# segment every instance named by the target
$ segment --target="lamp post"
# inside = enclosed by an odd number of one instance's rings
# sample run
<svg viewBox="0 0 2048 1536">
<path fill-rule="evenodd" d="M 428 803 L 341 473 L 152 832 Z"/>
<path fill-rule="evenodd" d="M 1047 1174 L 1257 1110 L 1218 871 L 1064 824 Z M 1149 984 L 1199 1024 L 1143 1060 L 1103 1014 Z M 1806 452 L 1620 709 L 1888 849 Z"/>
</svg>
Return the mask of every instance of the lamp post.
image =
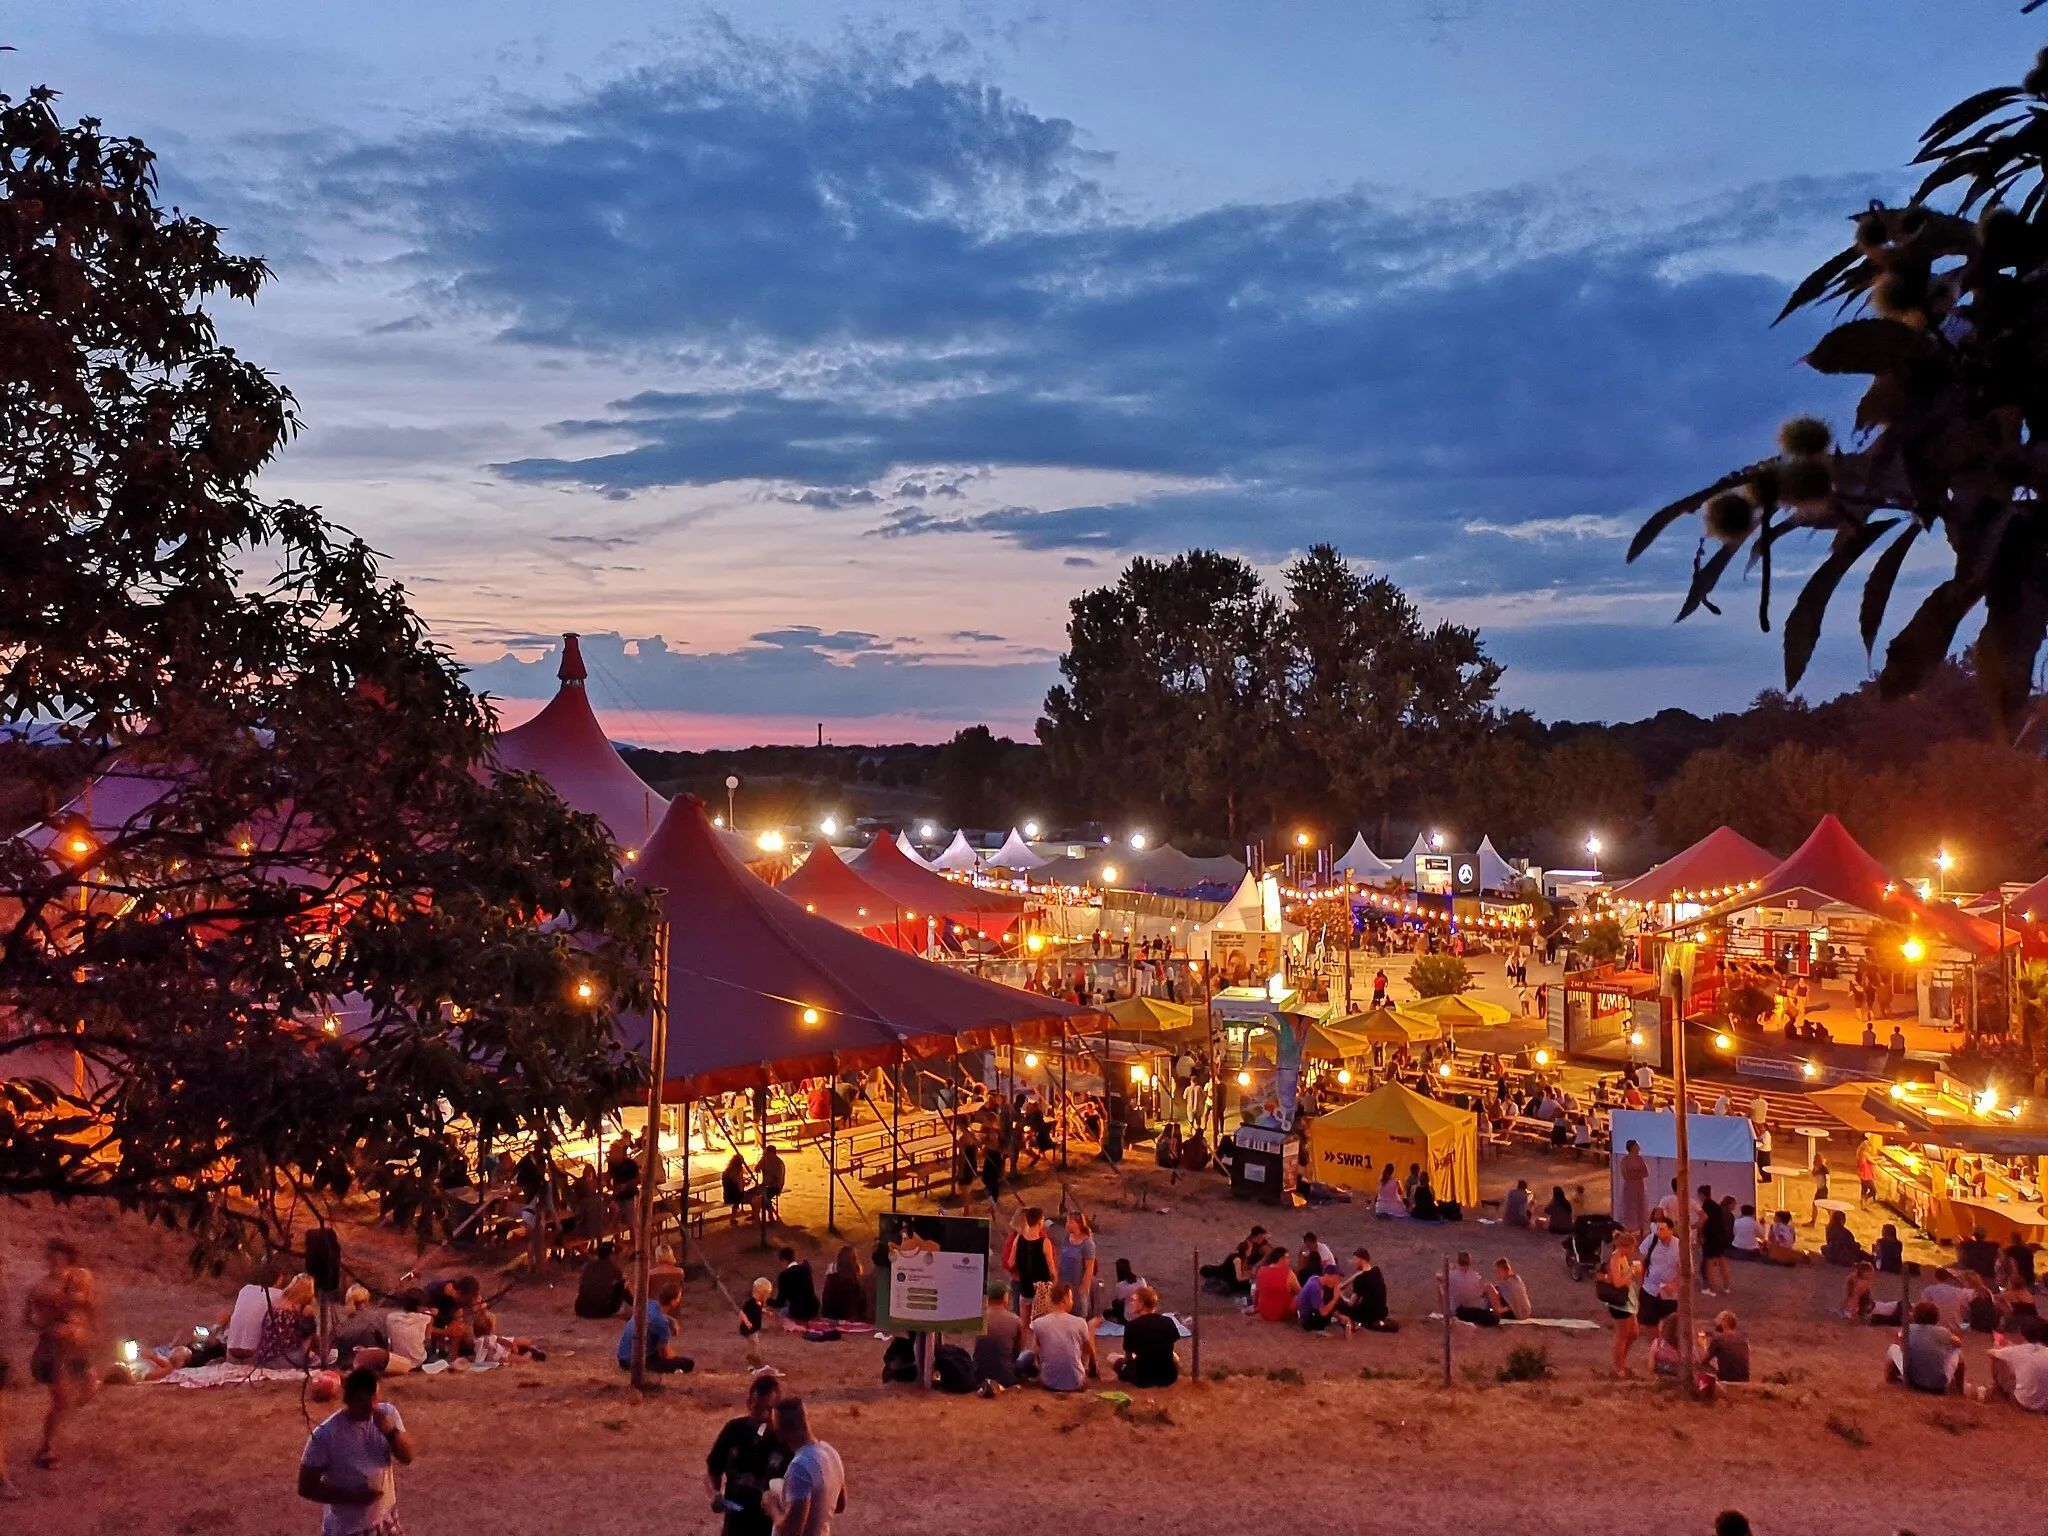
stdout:
<svg viewBox="0 0 2048 1536">
<path fill-rule="evenodd" d="M 1600 871 L 1599 859 L 1603 846 L 1601 839 L 1595 834 L 1586 838 L 1585 849 L 1592 860 L 1596 879 Z"/>
<path fill-rule="evenodd" d="M 1679 1193 L 1677 1241 L 1679 1245 L 1677 1318 L 1678 1322 L 1681 1384 L 1688 1397 L 1696 1392 L 1692 1210 L 1693 1194 L 1689 1152 L 1689 1110 L 1685 1032 L 1685 972 L 1676 966 L 1669 973 L 1674 1009 L 1673 1032 L 1673 1070 L 1675 1097 L 1675 1158 Z"/>
<path fill-rule="evenodd" d="M 668 1023 L 668 968 L 669 928 L 665 917 L 656 925 L 655 936 L 650 1042 L 650 1077 L 638 1207 L 638 1239 L 635 1245 L 630 1383 L 637 1389 L 645 1389 L 648 1341 L 647 1307 L 654 1208 L 663 1166 L 659 1148 Z M 688 1188 L 685 1180 L 679 1226 L 686 1230 L 688 1220 Z M 665 890 L 650 891 L 658 904 L 666 894 Z"/>
<path fill-rule="evenodd" d="M 724 782 L 728 798 L 728 809 L 726 819 L 726 825 L 728 829 L 735 829 L 734 806 L 734 794 L 740 783 L 738 776 L 728 774 Z"/>
</svg>

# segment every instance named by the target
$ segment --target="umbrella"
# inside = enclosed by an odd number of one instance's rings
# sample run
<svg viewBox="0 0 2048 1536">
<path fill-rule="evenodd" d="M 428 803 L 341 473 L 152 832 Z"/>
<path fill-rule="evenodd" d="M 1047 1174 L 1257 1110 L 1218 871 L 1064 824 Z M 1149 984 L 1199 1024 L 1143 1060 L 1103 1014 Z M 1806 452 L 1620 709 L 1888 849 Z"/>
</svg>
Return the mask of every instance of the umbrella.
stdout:
<svg viewBox="0 0 2048 1536">
<path fill-rule="evenodd" d="M 1479 999 L 1461 995 L 1447 995 L 1423 999 L 1400 1005 L 1400 1011 L 1407 1014 L 1434 1018 L 1447 1027 L 1499 1026 L 1509 1023 L 1513 1016 L 1505 1007 Z"/>
</svg>

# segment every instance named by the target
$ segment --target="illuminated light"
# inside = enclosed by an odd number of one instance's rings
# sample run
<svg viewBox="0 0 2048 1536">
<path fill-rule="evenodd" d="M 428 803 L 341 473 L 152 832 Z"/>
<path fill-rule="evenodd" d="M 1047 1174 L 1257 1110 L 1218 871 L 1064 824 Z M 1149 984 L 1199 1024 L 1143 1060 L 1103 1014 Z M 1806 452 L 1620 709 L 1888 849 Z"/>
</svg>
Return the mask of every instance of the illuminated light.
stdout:
<svg viewBox="0 0 2048 1536">
<path fill-rule="evenodd" d="M 1242 1089 L 1247 1089 L 1251 1086 L 1252 1080 L 1251 1074 L 1247 1071 L 1240 1071 L 1236 1077 L 1237 1085 Z"/>
<path fill-rule="evenodd" d="M 1903 1100 L 1906 1096 L 1907 1091 L 1903 1084 L 1895 1082 L 1888 1087 L 1888 1094 L 1894 1100 Z"/>
<path fill-rule="evenodd" d="M 1807 1061 L 1802 1064 L 1802 1075 L 1809 1079 L 1815 1078 L 1819 1075 L 1817 1066 L 1811 1061 Z"/>
<path fill-rule="evenodd" d="M 595 996 L 595 989 L 589 981 L 579 981 L 575 988 L 575 995 L 579 1001 L 589 1001 Z"/>
<path fill-rule="evenodd" d="M 1714 1039 L 1714 1043 L 1717 1049 L 1724 1051 L 1731 1049 L 1732 1045 L 1731 1037 L 1725 1033 L 1717 1033 Z"/>
<path fill-rule="evenodd" d="M 624 851 L 624 857 L 627 862 L 636 862 L 638 857 L 638 850 L 628 849 Z"/>
<path fill-rule="evenodd" d="M 1269 1000 L 1278 1001 L 1286 992 L 1285 978 L 1284 973 L 1276 973 L 1268 979 L 1267 988 Z"/>
<path fill-rule="evenodd" d="M 1995 1085 L 1989 1085 L 1974 1099 L 1974 1110 L 1981 1115 L 1990 1114 L 1998 1105 L 1998 1093 Z"/>
<path fill-rule="evenodd" d="M 1432 832 L 1429 839 L 1432 849 L 1441 850 L 1445 844 L 1445 836 L 1440 832 Z"/>
<path fill-rule="evenodd" d="M 820 824 L 820 831 L 825 837 L 835 836 L 839 829 L 837 818 L 828 815 Z"/>
<path fill-rule="evenodd" d="M 238 841 L 237 847 L 240 852 L 247 853 L 251 851 L 252 843 L 246 838 Z"/>
<path fill-rule="evenodd" d="M 1026 942 L 1027 948 L 1030 952 L 1035 953 L 1041 952 L 1045 944 L 1042 936 L 1034 933 L 1028 936 Z"/>
<path fill-rule="evenodd" d="M 907 919 L 915 919 L 916 915 L 914 911 L 907 911 L 902 915 Z"/>
<path fill-rule="evenodd" d="M 1596 835 L 1587 837 L 1585 845 L 1586 851 L 1596 858 L 1601 853 L 1603 846 L 1601 839 Z"/>
<path fill-rule="evenodd" d="M 1551 1059 L 1550 1054 L 1546 1049 L 1538 1048 L 1534 1054 L 1534 1062 L 1539 1067 L 1547 1066 Z"/>
<path fill-rule="evenodd" d="M 771 829 L 760 834 L 757 840 L 758 847 L 765 852 L 780 852 L 784 846 L 784 839 L 780 832 Z"/>
<path fill-rule="evenodd" d="M 1133 832 L 1129 838 L 1129 845 L 1135 850 L 1143 850 L 1147 845 L 1147 839 L 1145 834 L 1141 832 Z"/>
<path fill-rule="evenodd" d="M 1146 1082 L 1146 1070 L 1142 1064 L 1133 1062 L 1130 1067 L 1129 1072 L 1130 1077 L 1133 1082 L 1141 1085 Z"/>
<path fill-rule="evenodd" d="M 1023 830 L 1025 837 L 1031 839 L 1037 839 L 1041 834 L 1040 824 L 1035 821 L 1030 821 L 1025 823 Z"/>
<path fill-rule="evenodd" d="M 338 1033 L 340 1020 L 336 1014 L 328 1013 L 322 1017 L 322 1027 L 325 1033 L 333 1035 Z"/>
<path fill-rule="evenodd" d="M 723 829 L 725 826 L 725 818 L 723 814 L 718 814 L 713 817 L 714 826 Z"/>
<path fill-rule="evenodd" d="M 1039 1065 L 1040 1059 L 1036 1053 L 1027 1052 L 1025 1059 L 1025 1064 L 1028 1069 L 1036 1069 Z"/>
<path fill-rule="evenodd" d="M 1297 846 L 1305 848 L 1309 846 L 1310 840 L 1309 834 L 1305 832 L 1298 832 L 1295 839 Z"/>
<path fill-rule="evenodd" d="M 815 904 L 806 903 L 805 909 L 807 913 L 815 913 L 816 909 Z"/>
<path fill-rule="evenodd" d="M 1452 1065 L 1448 1061 L 1439 1065 L 1438 1072 L 1440 1077 L 1447 1079 L 1452 1075 Z"/>
<path fill-rule="evenodd" d="M 930 824 L 923 824 L 919 830 L 919 837 L 928 840 L 935 836 L 935 828 Z"/>
<path fill-rule="evenodd" d="M 1644 1036 L 1642 1032 L 1638 1030 L 1630 1033 L 1628 1038 L 1629 1044 L 1633 1047 L 1641 1047 L 1644 1043 Z"/>
<path fill-rule="evenodd" d="M 1908 963 L 1919 963 L 1925 956 L 1925 947 L 1919 939 L 1910 937 L 1901 944 L 1901 954 Z"/>
<path fill-rule="evenodd" d="M 802 1020 L 805 1025 L 816 1025 L 819 1021 L 819 1013 L 816 1008 L 808 1007 L 802 1011 Z"/>
<path fill-rule="evenodd" d="M 1340 1068 L 1336 1075 L 1336 1079 L 1340 1085 L 1347 1086 L 1352 1082 L 1352 1075 L 1348 1069 Z"/>
<path fill-rule="evenodd" d="M 122 1358 L 128 1364 L 132 1365 L 138 1362 L 140 1353 L 138 1341 L 128 1340 L 123 1343 L 121 1347 Z"/>
<path fill-rule="evenodd" d="M 89 840 L 80 836 L 71 839 L 69 843 L 69 849 L 73 854 L 81 856 L 90 852 L 91 844 Z"/>
<path fill-rule="evenodd" d="M 1105 884 L 1113 884 L 1118 876 L 1118 870 L 1113 866 L 1105 866 L 1101 872 L 1101 878 Z"/>
<path fill-rule="evenodd" d="M 1954 867 L 1955 861 L 1946 850 L 1942 850 L 1937 853 L 1934 862 L 1937 869 L 1945 873 Z"/>
</svg>

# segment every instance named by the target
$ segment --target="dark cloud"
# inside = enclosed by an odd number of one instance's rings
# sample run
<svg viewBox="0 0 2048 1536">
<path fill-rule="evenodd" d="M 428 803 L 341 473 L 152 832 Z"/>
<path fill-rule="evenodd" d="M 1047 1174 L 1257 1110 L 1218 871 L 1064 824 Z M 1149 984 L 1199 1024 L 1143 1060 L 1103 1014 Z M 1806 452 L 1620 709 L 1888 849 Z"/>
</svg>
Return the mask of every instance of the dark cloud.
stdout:
<svg viewBox="0 0 2048 1536">
<path fill-rule="evenodd" d="M 658 637 L 629 642 L 616 633 L 585 634 L 580 638 L 595 701 L 616 708 L 759 716 L 788 715 L 836 718 L 883 714 L 930 717 L 935 720 L 1029 719 L 1058 673 L 1049 660 L 971 666 L 839 641 L 873 642 L 874 636 L 828 635 L 800 626 L 755 637 L 758 643 L 722 653 L 675 651 Z M 525 662 L 511 655 L 469 669 L 471 685 L 507 698 L 541 698 L 555 692 L 559 639 L 539 659 Z"/>
<path fill-rule="evenodd" d="M 589 486 L 616 498 L 659 487 L 763 480 L 802 506 L 876 508 L 881 537 L 981 534 L 1089 566 L 1088 556 L 1216 543 L 1270 561 L 1327 538 L 1434 598 L 1564 590 L 1593 595 L 1683 583 L 1690 547 L 1680 535 L 1634 570 L 1621 565 L 1617 534 L 1650 507 L 1756 454 L 1794 408 L 1842 409 L 1845 393 L 1793 366 L 1809 329 L 1770 329 L 1786 283 L 1754 272 L 1756 252 L 1821 256 L 1841 238 L 1840 213 L 1893 186 L 1881 178 L 1798 179 L 1650 214 L 1577 186 L 1521 187 L 1448 200 L 1398 200 L 1365 190 L 1148 220 L 1118 212 L 1099 194 L 1071 123 L 1039 116 L 981 83 L 902 67 L 856 51 L 830 61 L 755 48 L 637 72 L 573 100 L 499 122 L 330 157 L 318 176 L 324 191 L 408 230 L 427 297 L 500 317 L 508 340 L 601 353 L 658 354 L 686 377 L 747 382 L 641 392 L 558 428 L 560 452 L 495 466 L 511 480 Z M 933 511 L 977 473 L 933 466 L 1018 466 L 1132 474 L 1191 488 L 1089 504 Z M 791 629 L 729 659 L 741 671 L 772 656 L 818 659 L 834 638 Z M 1566 658 L 1572 644 L 1531 638 L 1528 652 Z"/>
<path fill-rule="evenodd" d="M 786 650 L 812 650 L 831 653 L 855 653 L 885 650 L 890 648 L 873 633 L 849 631 L 826 633 L 813 626 L 794 626 L 784 630 L 756 633 L 750 637 L 756 643 Z"/>
<path fill-rule="evenodd" d="M 953 641 L 963 643 L 1000 643 L 1005 640 L 1005 636 L 970 629 L 954 631 L 947 637 Z"/>
</svg>

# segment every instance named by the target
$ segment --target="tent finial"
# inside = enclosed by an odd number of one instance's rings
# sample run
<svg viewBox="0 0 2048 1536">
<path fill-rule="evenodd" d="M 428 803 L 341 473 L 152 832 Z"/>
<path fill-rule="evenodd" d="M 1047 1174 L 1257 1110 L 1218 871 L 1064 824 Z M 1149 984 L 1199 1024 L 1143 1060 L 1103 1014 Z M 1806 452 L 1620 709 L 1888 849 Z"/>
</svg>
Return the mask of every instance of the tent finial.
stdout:
<svg viewBox="0 0 2048 1536">
<path fill-rule="evenodd" d="M 587 679 L 587 672 L 580 650 L 580 636 L 575 632 L 563 634 L 562 654 L 557 679 L 564 683 L 584 683 Z"/>
</svg>

